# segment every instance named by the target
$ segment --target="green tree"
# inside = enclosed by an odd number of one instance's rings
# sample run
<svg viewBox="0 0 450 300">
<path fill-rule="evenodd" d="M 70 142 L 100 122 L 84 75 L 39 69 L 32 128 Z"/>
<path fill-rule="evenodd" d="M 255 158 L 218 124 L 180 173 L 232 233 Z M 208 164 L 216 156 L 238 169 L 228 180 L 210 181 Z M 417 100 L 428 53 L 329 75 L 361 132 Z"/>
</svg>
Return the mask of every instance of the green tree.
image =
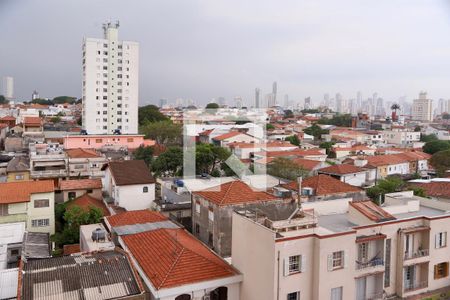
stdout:
<svg viewBox="0 0 450 300">
<path fill-rule="evenodd" d="M 421 131 L 421 127 L 418 125 L 416 125 L 414 129 L 415 132 L 420 132 Z"/>
<path fill-rule="evenodd" d="M 275 128 L 273 125 L 268 123 L 267 125 L 266 123 L 266 130 L 274 130 Z"/>
<path fill-rule="evenodd" d="M 151 162 L 152 164 L 154 150 L 153 147 L 149 146 L 143 147 L 145 146 L 139 146 L 133 153 L 134 158 L 138 160 L 144 160 L 147 165 L 147 166 L 151 167 Z"/>
<path fill-rule="evenodd" d="M 447 141 L 438 140 L 434 141 L 428 142 L 423 146 L 423 151 L 429 154 L 433 154 L 438 152 L 450 149 L 450 143 Z"/>
<path fill-rule="evenodd" d="M 332 148 L 332 146 L 336 143 L 334 142 L 322 142 L 319 146 L 319 148 L 326 149 L 327 156 L 328 155 L 330 155 Z"/>
<path fill-rule="evenodd" d="M 140 126 L 144 125 L 148 123 L 163 121 L 168 121 L 169 119 L 160 112 L 158 107 L 154 105 L 147 105 L 145 106 L 139 107 L 138 112 L 138 123 Z"/>
<path fill-rule="evenodd" d="M 303 109 L 302 111 L 301 109 L 302 114 L 312 114 L 319 113 L 319 110 L 317 109 Z"/>
<path fill-rule="evenodd" d="M 442 115 L 442 119 L 447 120 L 449 120 L 450 118 L 450 114 L 448 113 L 443 113 Z"/>
<path fill-rule="evenodd" d="M 287 137 L 285 140 L 289 142 L 293 145 L 298 146 L 300 145 L 300 141 L 297 135 L 294 135 Z"/>
<path fill-rule="evenodd" d="M 426 144 L 426 142 L 437 141 L 438 139 L 436 135 L 434 134 L 425 135 L 427 134 L 421 134 L 420 140 L 421 142 L 425 142 Z"/>
<path fill-rule="evenodd" d="M 144 134 L 146 138 L 154 139 L 158 144 L 166 146 L 170 146 L 181 145 L 182 139 L 182 127 L 179 125 L 166 120 L 166 121 L 149 122 L 140 128 L 140 131 Z"/>
<path fill-rule="evenodd" d="M 318 122 L 320 124 L 333 125 L 341 127 L 351 127 L 352 123 L 352 116 L 349 114 L 338 114 L 329 119 L 325 118 L 321 118 Z"/>
<path fill-rule="evenodd" d="M 294 116 L 294 112 L 293 114 L 292 110 L 288 109 L 289 110 L 284 110 L 284 118 L 293 118 Z"/>
<path fill-rule="evenodd" d="M 77 100 L 77 98 L 76 97 L 64 96 L 58 96 L 54 98 L 53 98 L 52 102 L 55 104 L 62 104 L 67 103 L 72 104 L 76 102 Z"/>
<path fill-rule="evenodd" d="M 305 129 L 304 128 L 304 133 L 314 136 L 315 139 L 320 140 L 322 134 L 327 134 L 330 132 L 327 130 L 325 130 L 321 128 L 321 127 L 316 124 L 315 124 L 311 126 Z"/>
<path fill-rule="evenodd" d="M 38 99 L 34 99 L 30 101 L 30 103 L 44 105 L 52 105 L 54 104 L 52 100 L 49 100 L 41 98 L 36 98 Z"/>
<path fill-rule="evenodd" d="M 209 103 L 206 105 L 206 109 L 218 109 L 219 107 L 220 106 L 216 103 Z"/>
<path fill-rule="evenodd" d="M 270 175 L 281 178 L 292 180 L 294 180 L 300 176 L 305 177 L 308 175 L 308 171 L 302 167 L 294 163 L 289 159 L 281 157 L 278 157 L 267 166 L 267 171 Z"/>
<path fill-rule="evenodd" d="M 5 96 L 1 95 L 0 96 L 0 104 L 5 104 L 9 102 L 6 98 Z"/>
<path fill-rule="evenodd" d="M 152 169 L 157 176 L 163 176 L 172 177 L 181 174 L 183 166 L 183 150 L 179 147 L 169 147 L 165 152 L 160 155 L 154 160 Z"/>
<path fill-rule="evenodd" d="M 450 169 L 450 150 L 447 150 L 443 151 L 437 152 L 433 154 L 430 160 L 430 164 L 434 167 L 436 171 L 439 176 L 444 176 L 446 171 Z"/>
<path fill-rule="evenodd" d="M 57 123 L 61 122 L 61 117 L 59 116 L 55 116 L 51 118 L 51 122 L 53 123 Z"/>
<path fill-rule="evenodd" d="M 377 185 L 374 186 L 366 190 L 367 196 L 376 201 L 378 201 L 380 194 L 383 198 L 386 193 L 390 193 L 402 191 L 402 190 L 405 185 L 402 179 L 396 176 L 389 176 L 388 178 L 382 179 L 378 181 Z"/>
</svg>

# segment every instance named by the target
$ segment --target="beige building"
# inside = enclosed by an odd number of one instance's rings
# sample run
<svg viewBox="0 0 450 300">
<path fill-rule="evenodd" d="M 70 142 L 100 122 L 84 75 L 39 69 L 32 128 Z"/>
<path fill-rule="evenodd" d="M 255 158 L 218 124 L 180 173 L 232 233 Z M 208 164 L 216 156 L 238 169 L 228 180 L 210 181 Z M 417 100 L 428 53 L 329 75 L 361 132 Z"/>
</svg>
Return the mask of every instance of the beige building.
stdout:
<svg viewBox="0 0 450 300">
<path fill-rule="evenodd" d="M 432 121 L 433 118 L 432 113 L 432 99 L 427 99 L 427 93 L 422 91 L 419 95 L 419 99 L 417 99 L 413 100 L 412 113 L 412 118 L 413 120 L 422 121 Z"/>
<path fill-rule="evenodd" d="M 449 204 L 413 196 L 412 192 L 400 192 L 386 195 L 386 201 L 382 208 L 370 201 L 350 202 L 343 200 L 327 201 L 327 206 L 318 201 L 315 206 L 310 204 L 307 209 L 295 211 L 288 215 L 283 215 L 267 212 L 246 210 L 238 211 L 233 214 L 233 223 L 232 264 L 244 274 L 244 280 L 241 287 L 241 298 L 249 300 L 280 299 L 296 300 L 301 299 L 358 299 L 384 299 L 391 296 L 403 298 L 445 288 L 450 285 L 449 269 L 450 253 L 447 247 L 447 233 L 450 223 Z"/>
<path fill-rule="evenodd" d="M 0 183 L 0 223 L 26 222 L 26 230 L 32 232 L 43 232 L 55 234 L 54 209 L 54 184 L 50 179 L 45 181 L 30 181 L 16 182 Z"/>
</svg>

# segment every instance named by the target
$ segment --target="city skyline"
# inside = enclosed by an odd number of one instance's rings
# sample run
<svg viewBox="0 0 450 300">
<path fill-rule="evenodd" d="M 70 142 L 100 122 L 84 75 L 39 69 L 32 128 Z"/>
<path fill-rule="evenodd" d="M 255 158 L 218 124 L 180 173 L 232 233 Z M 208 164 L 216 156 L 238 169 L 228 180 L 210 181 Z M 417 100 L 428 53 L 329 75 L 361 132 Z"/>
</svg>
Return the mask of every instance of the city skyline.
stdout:
<svg viewBox="0 0 450 300">
<path fill-rule="evenodd" d="M 310 96 L 314 106 L 321 102 L 325 93 L 332 95 L 339 93 L 346 99 L 356 98 L 357 91 L 361 91 L 364 100 L 376 92 L 386 101 L 396 101 L 402 96 L 411 101 L 424 89 L 433 100 L 450 98 L 449 76 L 446 72 L 450 64 L 446 58 L 450 45 L 450 41 L 444 38 L 450 32 L 449 7 L 444 1 L 412 1 L 392 3 L 385 1 L 363 5 L 355 1 L 335 4 L 330 1 L 306 3 L 287 2 L 283 7 L 269 1 L 259 2 L 255 13 L 253 5 L 222 2 L 207 4 L 198 2 L 180 3 L 158 1 L 144 4 L 139 7 L 114 1 L 108 3 L 99 1 L 91 5 L 86 1 L 63 3 L 51 0 L 36 3 L 9 1 L 0 2 L 1 24 L 5 31 L 0 38 L 3 46 L 0 50 L 0 76 L 13 76 L 15 97 L 20 100 L 30 100 L 33 91 L 37 90 L 41 96 L 50 98 L 61 95 L 81 97 L 81 81 L 80 44 L 84 36 L 100 37 L 98 29 L 105 20 L 120 20 L 122 36 L 141 44 L 140 105 L 151 103 L 156 105 L 162 97 L 172 104 L 178 98 L 193 99 L 196 104 L 206 104 L 212 98 L 224 97 L 230 104 L 235 97 L 242 97 L 244 105 L 251 106 L 254 102 L 254 88 L 260 88 L 261 98 L 271 92 L 273 81 L 277 82 L 278 95 L 288 94 L 291 101 L 300 102 Z M 33 20 L 32 15 L 43 16 L 38 23 Z M 416 20 L 421 18 L 427 18 L 427 25 Z M 167 22 L 167 12 L 172 12 L 173 17 Z M 279 96 L 277 102 L 283 101 Z"/>
</svg>

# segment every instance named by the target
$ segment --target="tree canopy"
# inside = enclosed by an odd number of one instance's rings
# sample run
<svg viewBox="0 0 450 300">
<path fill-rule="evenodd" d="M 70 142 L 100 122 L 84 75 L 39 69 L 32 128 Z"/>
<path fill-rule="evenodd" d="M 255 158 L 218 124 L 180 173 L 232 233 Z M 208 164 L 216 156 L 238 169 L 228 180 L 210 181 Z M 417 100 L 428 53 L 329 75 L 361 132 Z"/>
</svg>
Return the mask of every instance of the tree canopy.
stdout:
<svg viewBox="0 0 450 300">
<path fill-rule="evenodd" d="M 431 165 L 435 168 L 436 171 L 439 176 L 443 176 L 444 175 L 446 171 L 450 169 L 450 150 L 443 150 L 445 151 L 440 151 L 433 154 L 430 160 Z"/>
<path fill-rule="evenodd" d="M 163 120 L 165 121 L 147 122 L 145 125 L 141 126 L 140 131 L 144 134 L 146 138 L 154 139 L 158 144 L 166 146 L 170 146 L 181 145 L 182 141 L 182 129 L 181 125 L 175 124 L 168 120 Z"/>
<path fill-rule="evenodd" d="M 5 104 L 9 102 L 3 95 L 0 95 L 0 104 Z"/>
<path fill-rule="evenodd" d="M 287 137 L 285 140 L 289 142 L 293 145 L 298 146 L 300 145 L 300 141 L 297 135 L 294 135 Z"/>
<path fill-rule="evenodd" d="M 378 201 L 380 194 L 383 198 L 386 193 L 390 193 L 402 191 L 402 190 L 405 185 L 402 179 L 396 176 L 390 176 L 380 180 L 376 183 L 378 184 L 366 190 L 367 196 L 376 201 Z"/>
<path fill-rule="evenodd" d="M 278 157 L 271 162 L 267 167 L 267 173 L 273 176 L 286 179 L 293 180 L 301 176 L 306 177 L 309 172 L 302 167 L 294 163 L 288 158 Z"/>
<path fill-rule="evenodd" d="M 318 121 L 319 124 L 332 125 L 338 126 L 341 127 L 351 127 L 352 123 L 352 116 L 349 114 L 337 114 L 330 119 L 326 118 L 322 118 L 319 120 Z"/>
<path fill-rule="evenodd" d="M 313 125 L 305 129 L 304 128 L 304 133 L 314 136 L 315 139 L 320 140 L 322 134 L 327 134 L 330 132 L 327 130 L 325 130 L 321 128 L 321 127 L 316 124 L 313 124 Z"/>
<path fill-rule="evenodd" d="M 151 167 L 151 162 L 152 164 L 154 150 L 153 147 L 149 146 L 143 147 L 145 146 L 139 146 L 133 153 L 134 158 L 137 160 L 144 160 L 147 165 L 147 166 Z"/>
<path fill-rule="evenodd" d="M 139 107 L 138 112 L 138 123 L 140 126 L 145 125 L 149 123 L 163 121 L 168 121 L 169 119 L 160 112 L 158 107 L 154 105 L 147 105 L 145 106 Z"/>
<path fill-rule="evenodd" d="M 154 161 L 152 166 L 152 170 L 156 176 L 164 176 L 171 177 L 183 174 L 182 173 L 183 163 L 183 150 L 179 147 L 169 147 L 166 151 L 157 157 Z"/>
<path fill-rule="evenodd" d="M 206 105 L 206 109 L 217 109 L 219 108 L 219 104 L 215 103 L 209 103 Z"/>
<path fill-rule="evenodd" d="M 434 141 L 438 140 L 437 136 L 434 134 L 425 135 L 427 134 L 421 134 L 420 140 L 421 142 L 425 142 L 425 143 L 427 142 Z"/>
<path fill-rule="evenodd" d="M 423 151 L 426 153 L 431 154 L 437 153 L 437 152 L 446 150 L 450 149 L 450 143 L 449 141 L 435 140 L 436 141 L 431 141 L 426 143 L 423 147 Z"/>
</svg>

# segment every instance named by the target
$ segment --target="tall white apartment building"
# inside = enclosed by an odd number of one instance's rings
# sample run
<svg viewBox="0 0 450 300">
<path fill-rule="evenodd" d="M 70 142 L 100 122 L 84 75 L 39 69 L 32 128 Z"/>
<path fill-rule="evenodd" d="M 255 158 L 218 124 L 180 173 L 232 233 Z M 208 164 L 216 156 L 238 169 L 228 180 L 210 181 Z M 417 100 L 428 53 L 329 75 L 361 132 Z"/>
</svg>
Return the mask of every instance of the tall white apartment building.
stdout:
<svg viewBox="0 0 450 300">
<path fill-rule="evenodd" d="M 432 99 L 427 99 L 427 93 L 425 92 L 420 92 L 419 97 L 419 99 L 417 99 L 413 100 L 412 113 L 412 118 L 413 120 L 422 121 L 432 121 Z"/>
<path fill-rule="evenodd" d="M 441 289 L 450 287 L 449 265 L 450 261 L 447 238 L 450 225 L 449 203 L 414 196 L 412 191 L 387 194 L 382 208 L 370 201 L 348 202 L 348 199 L 302 203 L 303 210 L 283 215 L 269 211 L 243 209 L 233 214 L 232 229 L 232 264 L 245 276 L 241 288 L 241 299 L 252 300 L 305 300 L 335 300 L 354 299 L 358 300 L 393 299 L 404 299 L 424 293 L 438 293 Z"/>
<path fill-rule="evenodd" d="M 117 129 L 123 134 L 138 134 L 138 111 L 139 89 L 139 43 L 130 41 L 119 41 L 118 36 L 119 22 L 115 23 L 107 23 L 103 25 L 104 33 L 104 39 L 88 38 L 83 39 L 83 76 L 82 91 L 83 107 L 82 124 L 88 134 L 113 134 Z"/>
<path fill-rule="evenodd" d="M 5 76 L 2 80 L 2 88 L 1 95 L 3 95 L 6 99 L 11 100 L 14 98 L 14 78 L 9 76 Z"/>
</svg>

